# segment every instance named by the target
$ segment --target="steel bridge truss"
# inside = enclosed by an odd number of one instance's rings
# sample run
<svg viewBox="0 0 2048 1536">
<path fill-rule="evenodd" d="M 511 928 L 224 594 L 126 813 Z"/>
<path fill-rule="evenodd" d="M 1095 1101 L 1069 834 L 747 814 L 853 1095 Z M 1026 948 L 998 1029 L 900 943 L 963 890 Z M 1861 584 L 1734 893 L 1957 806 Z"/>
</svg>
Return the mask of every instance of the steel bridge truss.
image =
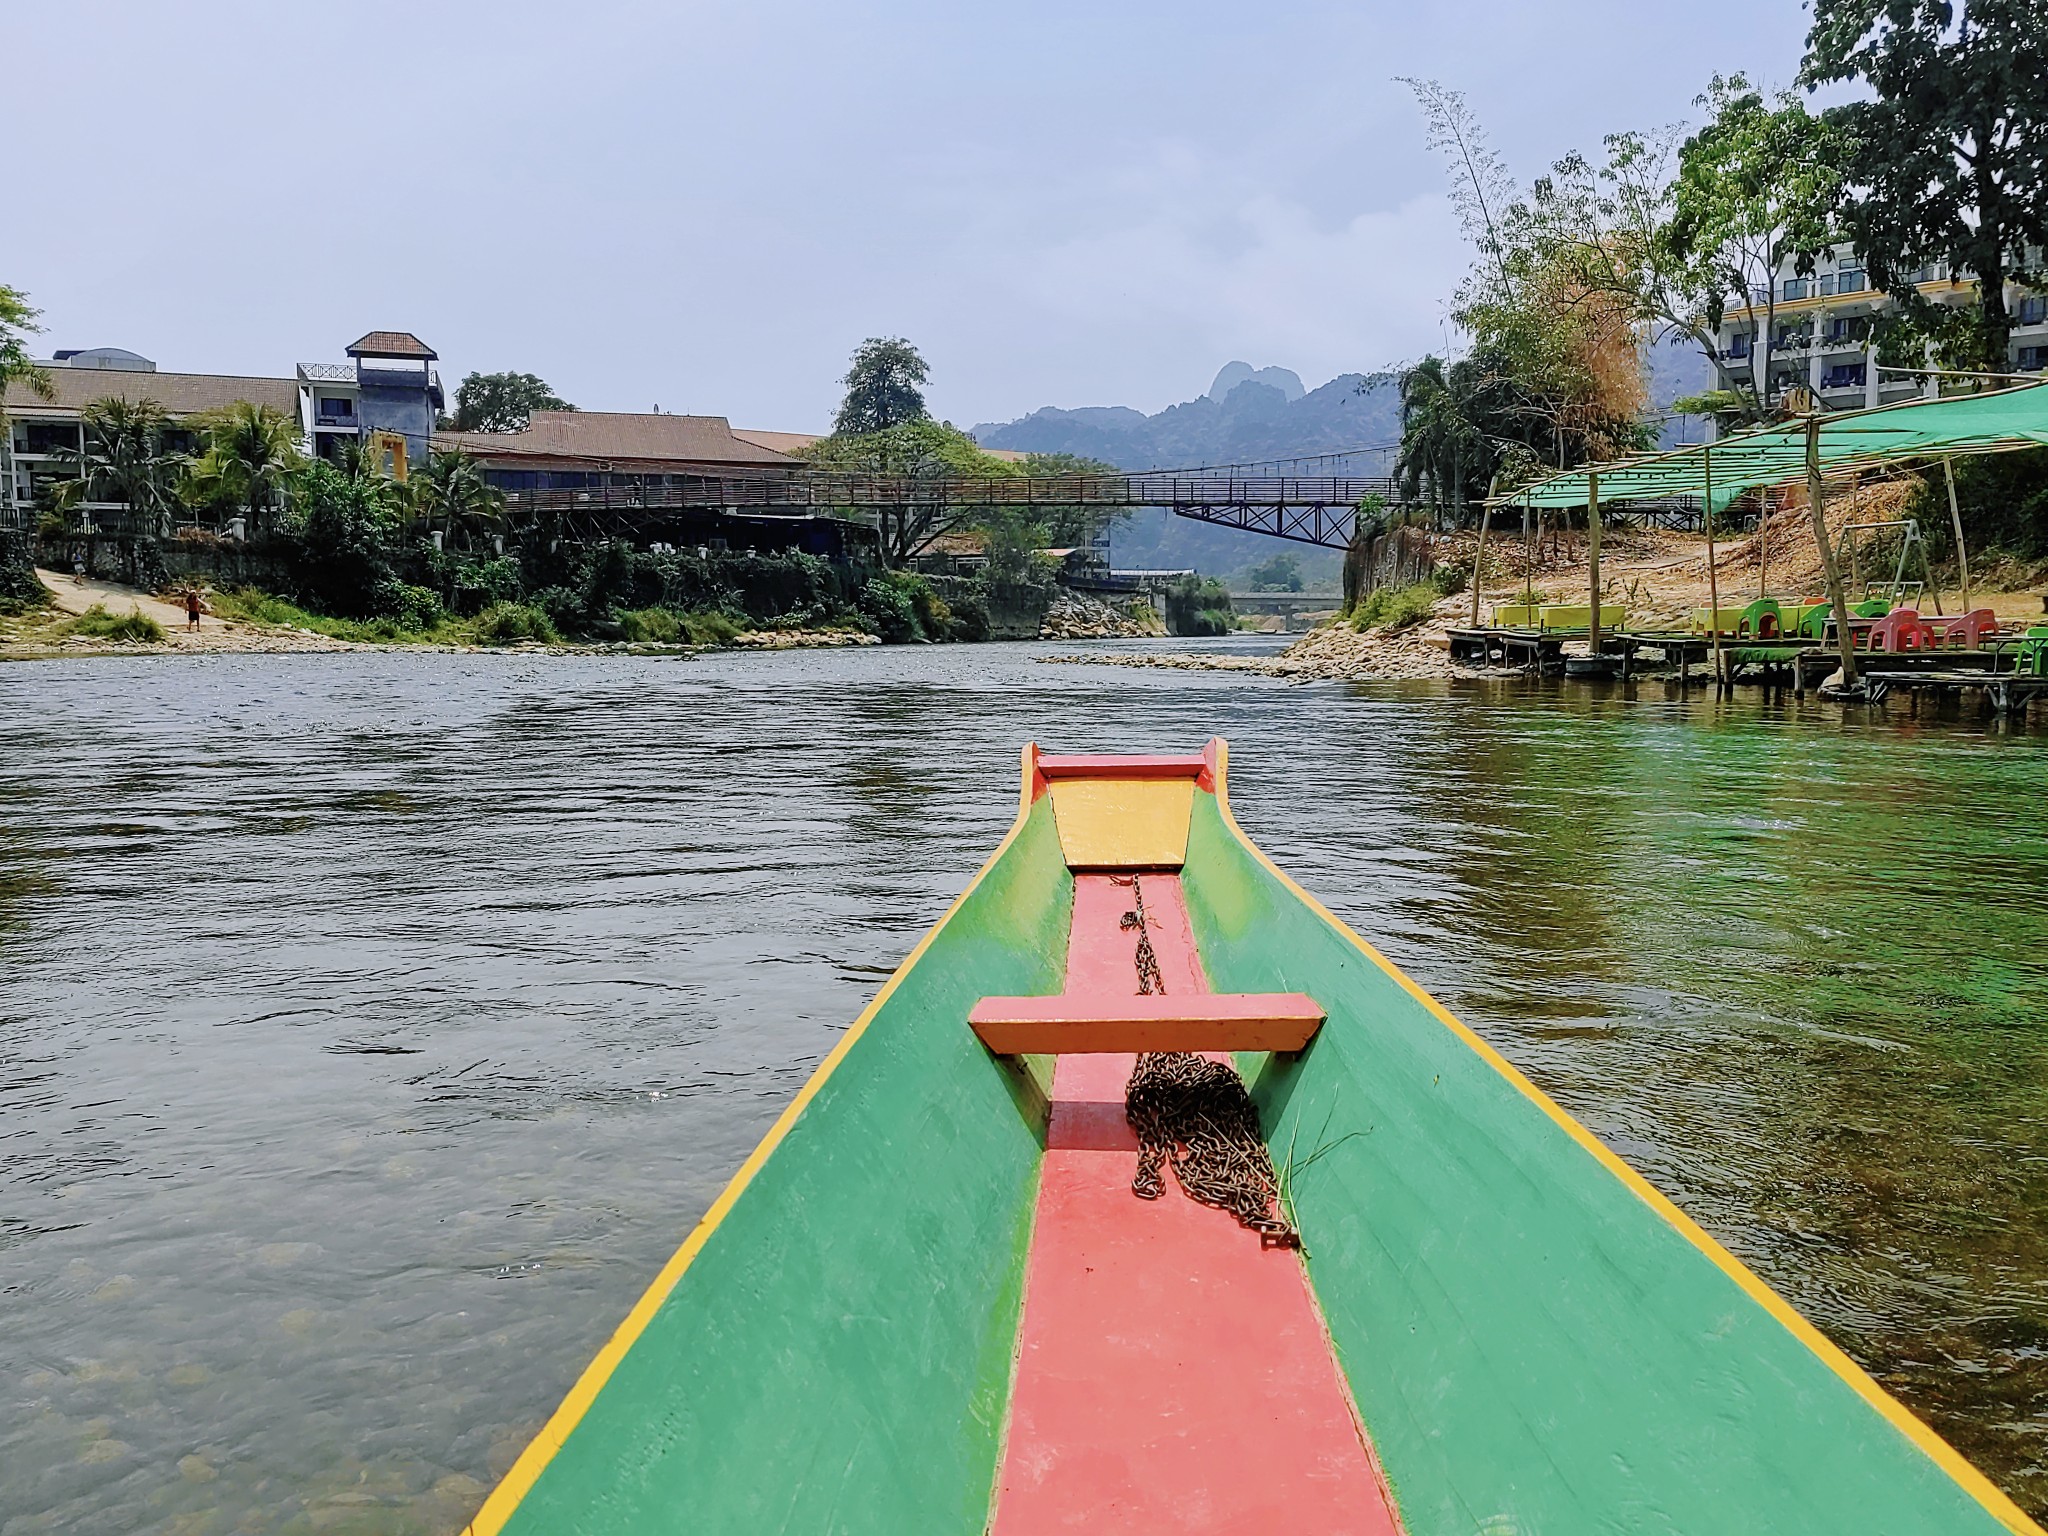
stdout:
<svg viewBox="0 0 2048 1536">
<path fill-rule="evenodd" d="M 855 475 L 773 470 L 749 473 L 613 476 L 621 482 L 583 490 L 544 490 L 507 493 L 507 511 L 513 515 L 551 513 L 571 525 L 628 523 L 646 515 L 691 510 L 819 515 L 875 509 L 979 509 L 1049 507 L 1111 510 L 1161 508 L 1185 518 L 1338 550 L 1348 546 L 1356 524 L 1356 503 L 1367 494 L 1391 498 L 1389 481 L 1379 477 L 1236 477 L 1208 474 L 1153 474 L 1015 477 Z"/>
</svg>

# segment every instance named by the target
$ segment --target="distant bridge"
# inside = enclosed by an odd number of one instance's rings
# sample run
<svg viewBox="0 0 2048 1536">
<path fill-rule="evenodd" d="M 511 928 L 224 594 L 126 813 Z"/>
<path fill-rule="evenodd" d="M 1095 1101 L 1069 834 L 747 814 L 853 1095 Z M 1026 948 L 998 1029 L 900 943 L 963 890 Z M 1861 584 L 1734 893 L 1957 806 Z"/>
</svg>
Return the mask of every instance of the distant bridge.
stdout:
<svg viewBox="0 0 2048 1536">
<path fill-rule="evenodd" d="M 867 475 L 773 469 L 763 471 L 608 477 L 627 483 L 582 490 L 548 490 L 507 493 L 508 511 L 549 511 L 577 520 L 616 522 L 631 515 L 695 509 L 821 514 L 837 510 L 908 509 L 962 511 L 1016 507 L 1099 508 L 1105 510 L 1161 508 L 1187 518 L 1321 547 L 1346 549 L 1355 530 L 1357 501 L 1374 493 L 1394 504 L 1393 483 L 1383 476 L 1246 476 L 1197 470 L 1105 475 L 996 477 Z"/>
</svg>

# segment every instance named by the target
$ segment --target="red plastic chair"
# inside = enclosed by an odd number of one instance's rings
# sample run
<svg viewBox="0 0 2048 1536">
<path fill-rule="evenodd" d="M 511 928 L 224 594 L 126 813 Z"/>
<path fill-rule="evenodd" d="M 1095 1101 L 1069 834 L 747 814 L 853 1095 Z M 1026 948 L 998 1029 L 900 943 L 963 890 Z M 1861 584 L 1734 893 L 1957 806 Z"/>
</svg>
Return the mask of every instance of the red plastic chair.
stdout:
<svg viewBox="0 0 2048 1536">
<path fill-rule="evenodd" d="M 1879 620 L 1870 631 L 1869 648 L 1874 651 L 1897 652 L 1915 651 L 1929 648 L 1935 643 L 1933 632 L 1914 609 L 1896 608 Z"/>
</svg>

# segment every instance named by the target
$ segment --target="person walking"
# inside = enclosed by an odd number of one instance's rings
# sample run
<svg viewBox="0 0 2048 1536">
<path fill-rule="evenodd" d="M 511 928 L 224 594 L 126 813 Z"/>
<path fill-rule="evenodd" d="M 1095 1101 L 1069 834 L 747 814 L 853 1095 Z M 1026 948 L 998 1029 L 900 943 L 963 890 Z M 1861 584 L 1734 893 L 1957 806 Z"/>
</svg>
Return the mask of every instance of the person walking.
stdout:
<svg viewBox="0 0 2048 1536">
<path fill-rule="evenodd" d="M 188 620 L 188 631 L 196 633 L 201 629 L 202 602 L 199 590 L 196 586 L 189 586 L 185 595 L 185 603 Z"/>
</svg>

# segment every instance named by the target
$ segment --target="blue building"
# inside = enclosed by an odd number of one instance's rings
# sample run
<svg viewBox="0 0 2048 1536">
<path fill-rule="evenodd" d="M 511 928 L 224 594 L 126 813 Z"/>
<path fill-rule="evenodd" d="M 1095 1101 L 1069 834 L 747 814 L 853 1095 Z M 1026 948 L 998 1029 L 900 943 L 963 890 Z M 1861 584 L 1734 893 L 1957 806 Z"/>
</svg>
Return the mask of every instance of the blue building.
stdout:
<svg viewBox="0 0 2048 1536">
<path fill-rule="evenodd" d="M 345 349 L 355 363 L 358 429 L 367 446 L 402 479 L 405 468 L 393 462 L 393 438 L 403 438 L 405 459 L 412 465 L 426 464 L 436 421 L 444 403 L 434 350 L 408 332 L 372 331 Z"/>
</svg>

